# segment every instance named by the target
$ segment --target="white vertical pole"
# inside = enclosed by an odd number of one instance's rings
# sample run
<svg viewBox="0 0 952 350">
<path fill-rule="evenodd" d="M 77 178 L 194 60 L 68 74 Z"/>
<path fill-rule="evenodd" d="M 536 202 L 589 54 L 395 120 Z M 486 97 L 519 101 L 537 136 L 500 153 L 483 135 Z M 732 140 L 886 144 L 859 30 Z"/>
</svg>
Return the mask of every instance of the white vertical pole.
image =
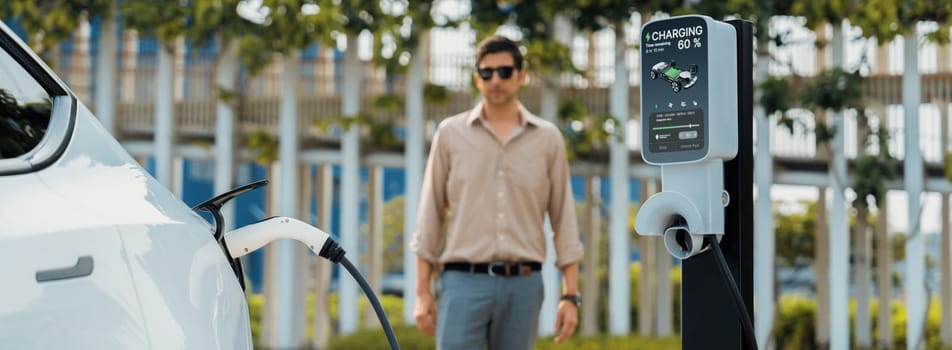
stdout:
<svg viewBox="0 0 952 350">
<path fill-rule="evenodd" d="M 630 275 L 629 271 L 630 233 L 628 222 L 629 190 L 629 151 L 627 145 L 627 127 L 629 118 L 628 101 L 628 91 L 627 42 L 625 36 L 624 24 L 620 22 L 615 24 L 614 67 L 614 80 L 610 88 L 610 110 L 612 115 L 620 121 L 615 130 L 621 135 L 619 139 L 613 139 L 610 147 L 610 177 L 612 193 L 610 204 L 609 229 L 610 248 L 609 255 L 609 293 L 610 333 L 616 335 L 627 334 L 630 329 Z"/>
<path fill-rule="evenodd" d="M 560 287 L 559 278 L 559 272 L 554 265 L 556 260 L 554 244 L 550 238 L 552 230 L 551 224 L 548 215 L 545 215 L 544 229 L 546 233 L 546 259 L 541 270 L 544 284 L 544 296 L 542 308 L 540 311 L 538 330 L 538 336 L 548 336 L 555 334 L 555 322 Z"/>
<path fill-rule="evenodd" d="M 941 228 L 940 267 L 941 327 L 940 336 L 944 346 L 952 345 L 952 238 L 950 234 L 950 203 L 949 194 L 941 192 Z M 941 154 L 945 155 L 949 152 L 950 148 L 948 102 L 944 100 L 939 100 L 938 105 L 940 112 L 940 136 Z M 939 49 L 945 53 L 945 57 L 940 56 L 940 64 L 945 64 L 944 71 L 948 71 L 948 46 L 944 45 Z"/>
<path fill-rule="evenodd" d="M 71 88 L 78 99 L 84 102 L 88 102 L 89 95 L 91 86 L 88 73 L 91 69 L 90 54 L 91 26 L 88 18 L 84 15 L 78 15 L 77 27 L 73 34 L 73 41 L 74 45 L 71 54 L 71 63 L 67 75 Z"/>
<path fill-rule="evenodd" d="M 175 40 L 175 49 L 173 57 L 173 75 L 172 79 L 173 83 L 173 96 L 176 101 L 183 100 L 185 97 L 185 86 L 186 76 L 185 72 L 187 68 L 185 65 L 186 43 L 184 38 L 180 37 Z"/>
<path fill-rule="evenodd" d="M 138 37 L 137 31 L 133 29 L 128 29 L 123 31 L 122 58 L 120 78 L 121 82 L 120 101 L 127 102 L 133 101 L 137 99 L 135 88 L 136 83 L 135 68 L 137 67 Z"/>
<path fill-rule="evenodd" d="M 638 334 L 644 337 L 650 337 L 656 335 L 655 328 L 655 312 L 652 311 L 655 309 L 657 299 L 655 295 L 656 290 L 654 286 L 657 256 L 667 254 L 662 241 L 656 237 L 646 236 L 639 236 L 640 270 L 640 274 L 638 282 L 639 294 L 638 325 Z M 659 179 L 642 179 L 641 184 L 641 201 L 642 205 L 654 194 L 658 192 L 660 187 L 658 183 Z"/>
<path fill-rule="evenodd" d="M 832 161 L 829 169 L 830 187 L 833 196 L 830 208 L 829 226 L 830 250 L 830 272 L 829 276 L 830 284 L 830 345 L 832 350 L 845 350 L 850 348 L 849 313 L 849 264 L 850 234 L 848 228 L 846 211 L 845 192 L 847 177 L 846 160 L 844 152 L 845 145 L 843 116 L 841 112 L 830 115 L 830 119 L 835 130 L 835 135 L 831 141 Z M 843 23 L 833 23 L 832 52 L 832 67 L 842 67 L 843 63 L 844 46 Z"/>
<path fill-rule="evenodd" d="M 554 244 L 550 238 L 552 230 L 548 215 L 545 219 L 546 247 L 547 256 L 542 271 L 545 295 L 539 319 L 538 336 L 547 336 L 554 333 L 556 314 L 560 288 L 559 273 L 555 267 L 555 261 Z M 540 116 L 549 121 L 556 122 L 559 99 L 558 94 L 560 86 L 558 73 L 554 72 L 548 75 L 548 79 L 544 79 L 541 94 Z M 556 31 L 554 35 L 555 39 L 564 45 L 570 45 L 574 29 L 565 14 L 557 14 L 553 20 Z"/>
<path fill-rule="evenodd" d="M 754 172 L 757 196 L 755 200 L 754 212 L 754 297 L 756 309 L 754 313 L 755 330 L 758 348 L 766 349 L 773 320 L 774 287 L 775 245 L 771 190 L 773 178 L 773 174 L 770 136 L 771 122 L 763 106 L 759 103 L 754 106 L 754 112 L 756 120 L 756 146 Z M 756 65 L 756 79 L 761 82 L 767 76 L 768 62 L 769 57 L 762 55 Z"/>
<path fill-rule="evenodd" d="M 171 190 L 174 195 L 178 198 L 183 198 L 184 188 L 184 166 L 185 158 L 182 156 L 177 156 L 173 155 L 172 160 L 172 183 Z"/>
<path fill-rule="evenodd" d="M 814 340 L 816 344 L 823 346 L 828 346 L 830 342 L 830 310 L 829 303 L 830 299 L 829 278 L 830 266 L 829 257 L 829 220 L 828 187 L 817 187 L 817 200 L 815 212 L 816 218 L 816 244 L 814 253 L 815 257 L 814 272 L 815 272 L 817 281 L 826 281 L 826 283 L 817 283 L 816 293 L 817 297 L 817 311 L 815 319 L 817 328 Z"/>
<path fill-rule="evenodd" d="M 877 249 L 877 292 L 879 301 L 877 323 L 878 330 L 877 335 L 877 345 L 880 348 L 886 348 L 891 347 L 892 341 L 891 306 L 889 305 L 892 298 L 893 285 L 892 287 L 891 272 L 892 254 L 890 245 L 886 245 L 884 250 L 882 246 L 879 242 L 890 242 L 888 232 L 889 213 L 887 211 L 889 194 L 887 190 L 879 200 L 878 207 L 878 218 L 876 230 L 876 236 L 877 244 L 881 245 Z M 885 127 L 885 111 L 880 120 L 880 128 Z M 885 150 L 880 150 L 880 152 L 885 152 Z"/>
<path fill-rule="evenodd" d="M 904 115 L 904 184 L 908 198 L 908 234 L 905 246 L 906 254 L 906 275 L 905 284 L 907 309 L 908 311 L 906 345 L 908 349 L 918 349 L 924 346 L 923 330 L 925 314 L 925 244 L 924 238 L 921 233 L 920 200 L 923 190 L 923 162 L 919 142 L 919 109 L 921 98 L 921 86 L 918 65 L 918 36 L 914 25 L 910 33 L 904 37 L 904 64 L 905 68 L 902 80 Z"/>
<path fill-rule="evenodd" d="M 331 264 L 321 257 L 313 257 L 316 283 L 314 293 L 316 302 L 314 311 L 313 336 L 312 346 L 316 349 L 325 349 L 331 334 L 331 321 L 327 303 L 331 273 Z M 317 198 L 319 214 L 317 227 L 329 232 L 331 225 L 331 211 L 333 192 L 333 178 L 330 165 L 324 164 L 318 167 L 317 183 L 318 193 Z"/>
<path fill-rule="evenodd" d="M 306 345 L 305 322 L 305 300 L 301 261 L 304 247 L 292 240 L 281 240 L 276 242 L 276 259 L 275 274 L 276 286 L 275 301 L 277 314 L 275 327 L 276 341 L 275 347 L 280 349 L 297 348 Z M 299 51 L 294 50 L 283 56 L 279 120 L 279 163 L 280 169 L 278 187 L 278 216 L 298 217 L 298 173 L 297 160 L 298 148 L 297 125 L 297 85 L 300 60 Z"/>
<path fill-rule="evenodd" d="M 424 131 L 423 76 L 426 58 L 429 53 L 424 43 L 429 37 L 429 32 L 422 32 L 421 41 L 411 57 L 406 93 L 407 138 L 406 145 L 404 227 L 403 255 L 404 294 L 403 313 L 404 321 L 408 324 L 415 324 L 415 318 L 413 314 L 416 296 L 416 256 L 410 249 L 409 245 L 410 239 L 416 231 L 416 224 L 419 199 L 422 183 L 424 164 Z"/>
<path fill-rule="evenodd" d="M 215 158 L 214 195 L 218 195 L 229 191 L 234 185 L 233 171 L 234 167 L 234 113 L 231 102 L 223 100 L 219 96 L 216 101 L 215 145 L 214 143 Z M 238 47 L 236 42 L 230 41 L 222 48 L 221 57 L 216 68 L 216 82 L 218 90 L 234 91 L 237 72 Z M 234 217 L 234 203 L 228 203 L 221 210 L 225 222 L 221 223 L 224 233 L 232 229 Z"/>
<path fill-rule="evenodd" d="M 173 62 L 173 47 L 163 43 L 159 45 L 155 80 L 156 86 L 154 100 L 155 115 L 154 117 L 155 177 L 158 182 L 167 188 L 172 188 L 172 152 L 173 130 L 173 109 L 174 105 L 172 80 Z"/>
<path fill-rule="evenodd" d="M 383 261 L 384 252 L 383 247 L 383 211 L 384 207 L 383 184 L 383 167 L 374 165 L 369 168 L 369 183 L 368 188 L 369 214 L 368 225 L 369 229 L 365 255 L 366 260 L 365 276 L 370 286 L 376 294 L 381 295 L 382 291 Z M 380 324 L 375 313 L 370 310 L 364 313 L 364 324 L 371 328 L 380 328 Z"/>
<path fill-rule="evenodd" d="M 584 209 L 584 253 L 581 277 L 583 281 L 582 294 L 582 311 L 580 329 L 581 335 L 590 336 L 598 332 L 598 302 L 600 298 L 599 280 L 596 273 L 600 264 L 600 241 L 601 231 L 599 206 L 601 201 L 598 191 L 600 187 L 600 177 L 588 173 L 585 177 L 586 197 Z"/>
<path fill-rule="evenodd" d="M 96 114 L 105 129 L 111 134 L 115 134 L 115 122 L 114 118 L 115 110 L 116 92 L 115 88 L 116 82 L 116 74 L 117 46 L 118 40 L 116 15 L 102 17 L 97 61 L 98 65 L 95 78 L 96 86 L 94 101 L 95 109 Z"/>
<path fill-rule="evenodd" d="M 952 251 L 952 237 L 950 237 L 950 203 L 949 194 L 945 193 L 941 193 L 941 243 L 940 252 L 941 272 L 940 276 L 941 286 L 940 297 L 941 295 L 941 327 L 940 335 L 943 346 L 952 345 L 952 304 L 952 288 L 949 287 L 952 283 Z"/>
<path fill-rule="evenodd" d="M 358 256 L 359 228 L 360 178 L 359 155 L 359 126 L 353 124 L 343 135 L 341 143 L 342 151 L 341 202 L 341 247 L 352 257 Z M 347 47 L 345 51 L 342 111 L 343 116 L 351 118 L 360 112 L 361 66 L 357 49 L 357 34 L 347 33 Z M 353 280 L 348 278 L 344 278 L 339 280 L 339 318 L 341 334 L 349 334 L 356 331 L 358 322 L 357 297 L 357 286 Z"/>
</svg>

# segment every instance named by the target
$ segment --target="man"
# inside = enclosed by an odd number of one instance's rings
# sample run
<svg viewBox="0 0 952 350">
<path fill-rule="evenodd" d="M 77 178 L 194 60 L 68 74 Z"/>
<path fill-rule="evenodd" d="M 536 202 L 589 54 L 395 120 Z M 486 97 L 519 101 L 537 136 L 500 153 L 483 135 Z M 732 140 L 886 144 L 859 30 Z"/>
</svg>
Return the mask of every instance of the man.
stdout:
<svg viewBox="0 0 952 350">
<path fill-rule="evenodd" d="M 538 318 L 544 294 L 540 270 L 546 256 L 546 239 L 543 226 L 545 213 L 549 214 L 557 258 L 556 265 L 563 273 L 562 294 L 557 311 L 555 343 L 561 343 L 574 333 L 578 318 L 577 265 L 583 250 L 578 238 L 577 220 L 569 180 L 569 168 L 563 139 L 557 127 L 527 111 L 517 99 L 517 94 L 526 77 L 522 55 L 516 43 L 502 36 L 493 36 L 480 43 L 476 55 L 477 71 L 473 78 L 484 99 L 473 110 L 445 119 L 434 136 L 424 176 L 417 227 L 411 246 L 417 255 L 417 298 L 414 313 L 419 328 L 428 335 L 435 335 L 438 349 L 503 349 L 525 350 L 532 347 L 537 332 Z M 430 287 L 433 273 L 437 267 L 442 267 L 438 308 Z"/>
</svg>

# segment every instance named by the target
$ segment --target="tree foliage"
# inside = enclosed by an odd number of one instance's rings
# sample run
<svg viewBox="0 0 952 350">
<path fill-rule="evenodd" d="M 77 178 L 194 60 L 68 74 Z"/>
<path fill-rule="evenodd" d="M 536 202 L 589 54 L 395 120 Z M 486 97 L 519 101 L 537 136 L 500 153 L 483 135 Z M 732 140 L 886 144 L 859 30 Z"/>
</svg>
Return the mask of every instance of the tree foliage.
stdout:
<svg viewBox="0 0 952 350">
<path fill-rule="evenodd" d="M 191 0 L 186 10 L 188 18 L 188 24 L 186 38 L 190 43 L 196 46 L 206 46 L 214 38 L 218 38 L 223 41 L 231 40 L 254 32 L 254 23 L 238 14 L 238 7 L 241 0 Z"/>
<path fill-rule="evenodd" d="M 379 0 L 339 0 L 337 6 L 340 6 L 339 23 L 339 29 L 344 32 L 357 34 L 366 30 L 372 33 L 379 33 L 380 30 L 396 24 L 393 15 L 384 11 Z"/>
<path fill-rule="evenodd" d="M 825 24 L 838 24 L 851 13 L 853 0 L 794 0 L 791 9 L 792 14 L 804 17 L 808 28 L 815 28 L 820 25 Z"/>
<path fill-rule="evenodd" d="M 594 115 L 590 113 L 584 104 L 576 100 L 562 100 L 558 109 L 558 125 L 562 131 L 568 156 L 570 160 L 582 158 L 591 159 L 607 149 L 611 140 L 620 138 L 620 123 L 618 119 L 609 114 L 602 114 Z"/>
<path fill-rule="evenodd" d="M 405 241 L 403 237 L 404 233 L 404 219 L 405 197 L 399 196 L 393 198 L 384 205 L 383 222 L 383 265 L 385 268 L 385 273 L 396 273 L 402 271 L 403 262 L 404 246 L 401 244 Z"/>
<path fill-rule="evenodd" d="M 511 25 L 521 33 L 526 50 L 524 55 L 528 68 L 544 75 L 554 72 L 570 71 L 578 73 L 582 73 L 572 62 L 569 48 L 558 42 L 554 36 L 558 29 L 555 20 L 557 15 L 569 16 L 564 10 L 574 7 L 574 1 L 560 0 L 543 2 L 525 1 L 516 1 L 500 3 L 493 1 L 473 1 L 469 24 L 477 33 L 477 38 L 484 38 L 496 32 L 501 25 Z"/>
<path fill-rule="evenodd" d="M 776 257 L 778 266 L 791 267 L 812 263 L 815 250 L 816 232 L 816 202 L 804 202 L 805 211 L 797 213 L 780 213 L 775 208 L 774 217 L 777 253 Z"/>
<path fill-rule="evenodd" d="M 270 132 L 265 130 L 256 130 L 247 136 L 245 142 L 245 146 L 250 149 L 254 157 L 255 162 L 266 167 L 278 159 L 278 152 L 279 148 L 277 136 Z"/>
<path fill-rule="evenodd" d="M 303 49 L 312 44 L 320 42 L 327 43 L 333 43 L 331 34 L 338 26 L 342 10 L 331 0 L 263 0 L 258 12 L 262 15 L 256 26 L 251 27 L 255 35 L 248 35 L 241 37 L 239 44 L 241 60 L 243 64 L 253 75 L 258 73 L 270 63 L 275 54 L 286 54 Z"/>
<path fill-rule="evenodd" d="M 379 36 L 387 38 L 390 42 L 386 43 L 382 40 L 376 41 L 375 51 L 379 53 L 375 59 L 378 65 L 384 67 L 388 74 L 402 74 L 407 71 L 409 62 L 413 55 L 415 50 L 421 44 L 423 34 L 432 28 L 438 26 L 433 13 L 433 0 L 425 0 L 411 2 L 406 0 L 396 1 L 392 1 L 399 4 L 400 11 L 393 11 L 386 13 L 388 21 L 377 29 Z M 455 27 L 459 25 L 461 18 L 454 18 L 442 17 L 440 27 Z"/>
<path fill-rule="evenodd" d="M 777 40 L 781 37 L 777 35 L 771 37 L 768 28 L 771 16 L 783 16 L 790 15 L 792 11 L 793 2 L 785 0 L 726 0 L 726 12 L 737 15 L 744 19 L 753 21 L 754 32 L 757 42 L 761 44 L 757 46 L 758 51 L 766 52 L 767 44 L 768 40 Z"/>
<path fill-rule="evenodd" d="M 122 2 L 120 9 L 123 22 L 126 26 L 137 29 L 138 33 L 156 37 L 164 46 L 169 47 L 180 37 L 185 34 L 188 23 L 187 18 L 188 10 L 186 6 L 171 4 L 166 0 L 127 0 Z"/>
<path fill-rule="evenodd" d="M 952 1 L 946 0 L 927 1 L 917 0 L 871 0 L 857 3 L 857 8 L 851 9 L 848 19 L 853 23 L 861 28 L 864 36 L 876 38 L 883 42 L 887 42 L 899 35 L 910 33 L 916 29 L 916 24 L 922 21 L 931 21 L 939 24 L 934 31 L 926 34 L 926 38 L 935 42 L 949 42 L 949 28 L 945 24 L 949 23 L 952 12 Z"/>
<path fill-rule="evenodd" d="M 651 15 L 657 12 L 663 12 L 670 13 L 675 11 L 682 2 L 674 0 L 635 0 L 631 1 L 619 0 L 583 0 L 578 2 L 576 6 L 568 10 L 576 27 L 581 30 L 587 30 L 596 31 L 608 28 L 618 23 L 629 20 L 633 14 L 638 13 Z"/>
<path fill-rule="evenodd" d="M 108 16 L 113 14 L 113 0 L 80 0 L 70 1 L 48 0 L 2 0 L 0 4 L 0 19 L 15 18 L 31 36 L 30 43 L 40 56 L 45 56 L 48 51 L 57 44 L 71 37 L 79 26 L 81 20 L 99 16 Z"/>
<path fill-rule="evenodd" d="M 837 112 L 852 108 L 860 109 L 864 107 L 862 103 L 862 86 L 863 78 L 858 71 L 849 72 L 842 68 L 838 67 L 821 72 L 817 77 L 811 87 L 803 90 L 802 97 L 805 105 L 811 108 L 822 110 L 829 110 Z"/>
<path fill-rule="evenodd" d="M 898 178 L 898 161 L 890 155 L 888 151 L 889 147 L 888 143 L 890 136 L 888 131 L 884 128 L 879 128 L 875 132 L 867 134 L 863 145 L 867 147 L 875 143 L 880 151 L 876 154 L 863 154 L 857 157 L 854 171 L 856 175 L 853 179 L 852 188 L 857 195 L 853 202 L 853 207 L 866 210 L 871 199 L 873 205 L 879 206 L 887 191 L 886 182 Z"/>
</svg>

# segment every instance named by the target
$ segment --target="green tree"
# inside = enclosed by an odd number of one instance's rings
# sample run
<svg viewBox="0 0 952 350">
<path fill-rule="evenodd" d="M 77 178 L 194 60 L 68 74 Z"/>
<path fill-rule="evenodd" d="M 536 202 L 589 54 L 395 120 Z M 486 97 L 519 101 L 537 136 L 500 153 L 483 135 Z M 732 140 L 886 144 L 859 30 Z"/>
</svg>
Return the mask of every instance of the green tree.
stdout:
<svg viewBox="0 0 952 350">
<path fill-rule="evenodd" d="M 816 225 L 816 202 L 800 202 L 807 209 L 803 212 L 789 213 L 782 213 L 775 208 L 774 220 L 776 224 L 775 228 L 776 236 L 777 257 L 776 266 L 799 269 L 806 267 L 813 263 L 813 257 L 815 249 Z"/>
<path fill-rule="evenodd" d="M 241 44 L 241 55 L 243 64 L 254 74 L 272 63 L 275 54 L 288 55 L 315 43 L 332 43 L 332 34 L 342 10 L 332 0 L 263 0 L 259 13 L 266 13 L 257 25 L 249 29 L 256 35 L 245 35 L 240 37 Z M 234 22 L 237 28 L 245 28 L 240 22 Z M 208 32 L 213 32 L 216 28 L 210 24 Z"/>
<path fill-rule="evenodd" d="M 81 22 L 96 16 L 107 16 L 112 14 L 112 0 L 87 0 L 69 1 L 47 0 L 5 0 L 0 3 L 0 19 L 12 18 L 18 20 L 30 36 L 28 42 L 33 50 L 49 63 L 57 44 L 72 37 Z"/>
<path fill-rule="evenodd" d="M 402 195 L 392 199 L 385 204 L 384 208 L 383 225 L 384 229 L 383 240 L 383 265 L 385 268 L 385 273 L 398 273 L 403 271 L 403 262 L 404 222 L 405 199 Z"/>
<path fill-rule="evenodd" d="M 121 10 L 124 25 L 138 30 L 140 34 L 154 36 L 166 50 L 171 52 L 176 41 L 185 33 L 186 29 L 188 8 L 184 6 L 170 6 L 167 1 L 159 0 L 130 0 L 122 2 Z"/>
</svg>

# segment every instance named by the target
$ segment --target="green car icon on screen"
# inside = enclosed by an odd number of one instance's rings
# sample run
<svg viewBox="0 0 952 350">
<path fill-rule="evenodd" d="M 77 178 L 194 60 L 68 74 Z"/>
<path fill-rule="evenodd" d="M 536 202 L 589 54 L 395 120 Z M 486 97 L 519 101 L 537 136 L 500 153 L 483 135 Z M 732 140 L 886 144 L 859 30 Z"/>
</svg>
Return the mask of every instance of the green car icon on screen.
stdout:
<svg viewBox="0 0 952 350">
<path fill-rule="evenodd" d="M 690 88 L 696 84 L 698 78 L 697 74 L 698 70 L 698 65 L 691 65 L 687 71 L 677 67 L 675 61 L 666 62 L 662 61 L 651 67 L 650 74 L 650 79 L 655 80 L 660 77 L 671 83 L 672 90 L 676 93 L 682 91 L 680 90 Z"/>
</svg>

